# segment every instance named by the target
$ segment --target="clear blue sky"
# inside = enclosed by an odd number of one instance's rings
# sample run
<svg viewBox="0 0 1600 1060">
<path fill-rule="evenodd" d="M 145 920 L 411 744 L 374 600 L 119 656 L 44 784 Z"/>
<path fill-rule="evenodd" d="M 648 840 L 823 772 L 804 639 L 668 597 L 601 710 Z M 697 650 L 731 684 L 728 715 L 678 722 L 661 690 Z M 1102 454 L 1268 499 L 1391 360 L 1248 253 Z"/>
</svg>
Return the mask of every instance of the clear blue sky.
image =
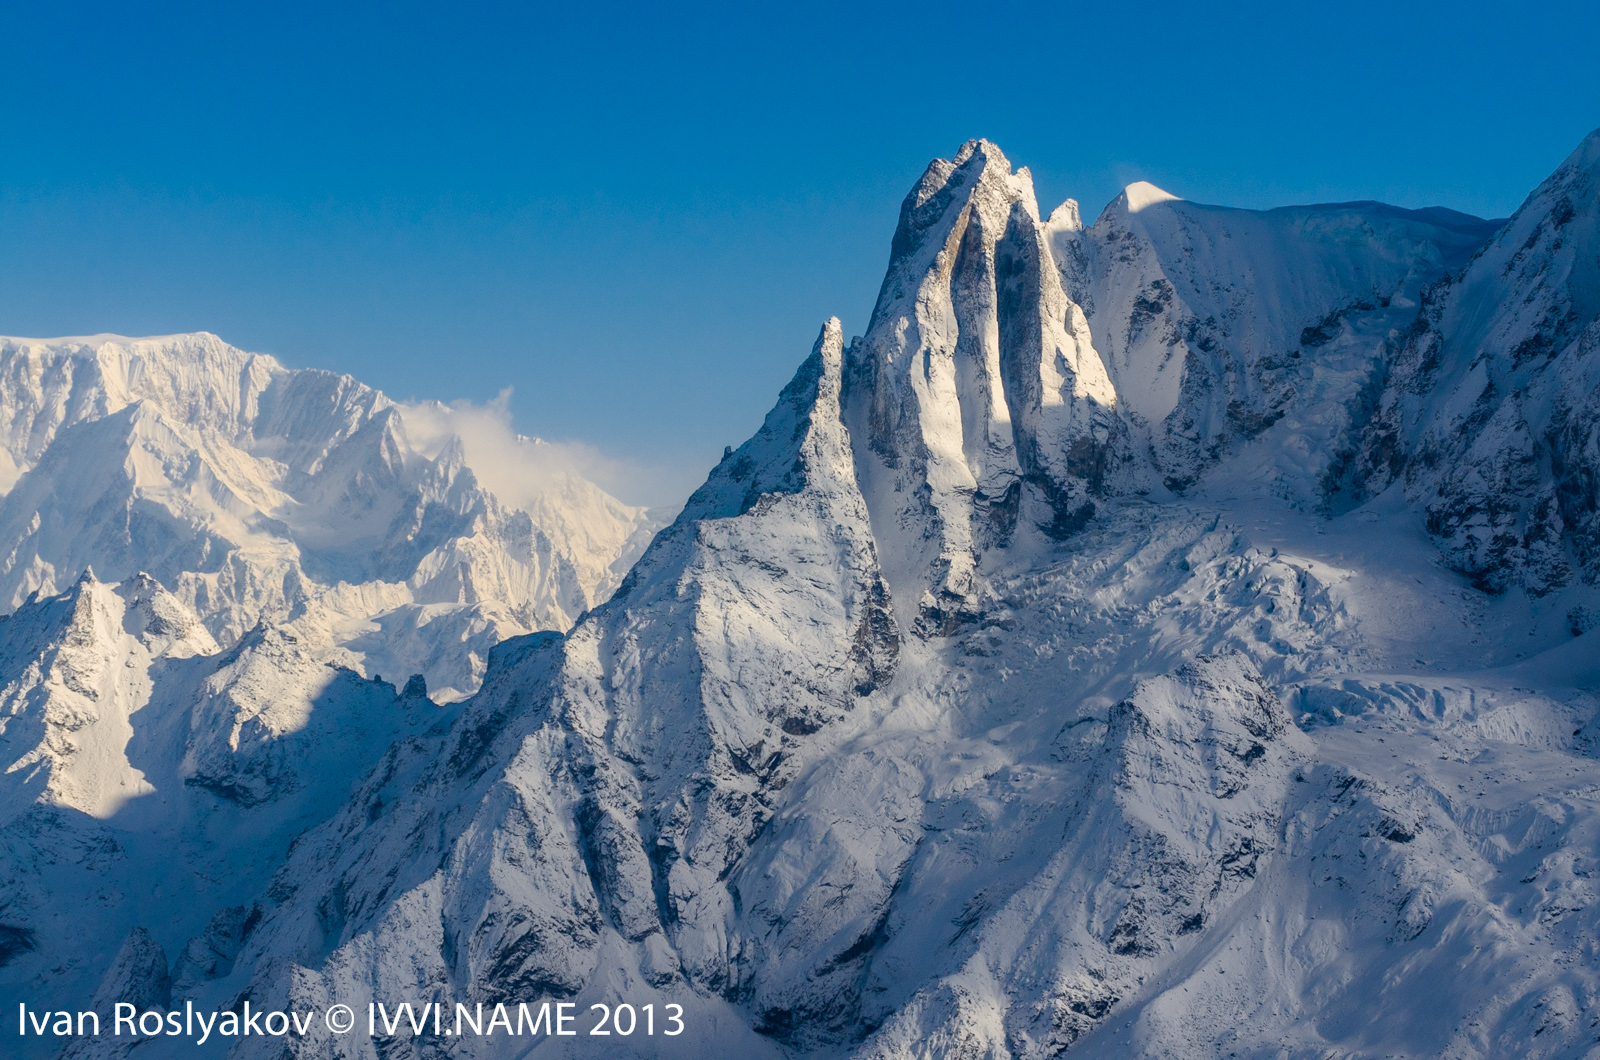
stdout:
<svg viewBox="0 0 1600 1060">
<path fill-rule="evenodd" d="M 653 4 L 0 4 L 0 333 L 38 336 L 207 330 L 291 364 L 344 370 L 399 397 L 488 400 L 509 385 L 518 429 L 588 443 L 638 469 L 611 482 L 626 498 L 662 502 L 685 494 L 722 451 L 752 432 L 830 313 L 862 331 L 880 281 L 899 202 L 929 160 L 980 134 L 1032 169 L 1046 209 L 1070 195 L 1091 218 L 1128 180 L 1149 179 L 1189 199 L 1252 207 L 1368 198 L 1503 217 L 1600 121 L 1600 4 L 1543 4 Z"/>
</svg>

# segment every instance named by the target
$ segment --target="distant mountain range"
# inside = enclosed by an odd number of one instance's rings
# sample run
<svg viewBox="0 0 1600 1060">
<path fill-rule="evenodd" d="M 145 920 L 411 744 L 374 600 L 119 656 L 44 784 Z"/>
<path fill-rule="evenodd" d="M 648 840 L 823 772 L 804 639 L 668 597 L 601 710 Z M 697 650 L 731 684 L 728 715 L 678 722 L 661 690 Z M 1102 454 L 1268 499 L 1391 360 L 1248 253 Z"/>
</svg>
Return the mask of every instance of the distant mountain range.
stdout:
<svg viewBox="0 0 1600 1060">
<path fill-rule="evenodd" d="M 145 571 L 182 600 L 222 644 L 231 645 L 258 624 L 291 624 L 302 634 L 401 678 L 421 671 L 431 687 L 455 699 L 476 689 L 487 648 L 508 635 L 562 628 L 609 595 L 661 522 L 557 466 L 521 507 L 497 497 L 481 484 L 459 436 L 439 437 L 442 406 L 408 409 L 344 375 L 284 368 L 272 358 L 240 351 L 207 334 L 135 340 L 107 336 L 53 340 L 0 339 L 0 460 L 8 490 L 0 507 L 0 601 L 14 610 L 36 591 L 47 598 L 66 590 L 87 568 L 113 584 Z M 422 420 L 421 445 L 407 419 Z"/>
<path fill-rule="evenodd" d="M 329 1005 L 542 1002 L 681 1006 L 682 1036 L 338 1035 L 316 1022 L 304 1036 L 71 1040 L 68 1057 L 846 1057 L 863 1060 L 1089 1057 L 1587 1057 L 1600 1032 L 1600 172 L 1596 132 L 1505 222 L 1363 202 L 1251 212 L 1188 203 L 1146 183 L 1132 185 L 1086 228 L 1073 201 L 1043 216 L 1028 176 L 985 140 L 932 164 L 905 201 L 868 333 L 848 342 L 831 320 L 754 438 L 728 453 L 669 526 L 565 471 L 512 504 L 483 488 L 460 439 L 408 440 L 407 409 L 345 377 L 289 370 L 205 336 L 0 342 L 0 436 L 12 481 L 0 505 L 0 758 L 0 986 L 35 1008 L 324 1009 Z M 16 1038 L 19 1056 L 56 1056 L 63 1039 Z"/>
</svg>

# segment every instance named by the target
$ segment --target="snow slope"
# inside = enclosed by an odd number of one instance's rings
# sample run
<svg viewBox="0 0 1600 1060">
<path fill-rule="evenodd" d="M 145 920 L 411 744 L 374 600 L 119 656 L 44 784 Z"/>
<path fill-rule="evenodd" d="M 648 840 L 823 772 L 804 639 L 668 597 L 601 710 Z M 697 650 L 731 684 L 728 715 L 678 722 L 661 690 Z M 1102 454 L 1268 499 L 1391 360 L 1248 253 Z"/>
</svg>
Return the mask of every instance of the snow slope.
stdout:
<svg viewBox="0 0 1600 1060">
<path fill-rule="evenodd" d="M 1597 133 L 1502 228 L 1445 211 L 1342 204 L 1255 213 L 1188 204 L 1147 185 L 1131 187 L 1088 229 L 1071 203 L 1043 217 L 1022 172 L 991 143 L 935 162 L 906 200 L 867 335 L 848 343 L 831 320 L 760 430 L 728 454 L 607 600 L 565 633 L 505 639 L 490 651 L 481 688 L 449 709 L 301 664 L 294 644 L 238 640 L 239 658 L 200 645 L 186 659 L 136 633 L 102 638 L 101 656 L 173 670 L 205 693 L 135 709 L 133 677 L 87 722 L 56 645 L 81 610 L 110 630 L 126 587 L 34 601 L 17 612 L 18 689 L 48 688 L 62 706 L 14 714 L 19 750 L 40 745 L 41 717 L 62 733 L 15 801 L 24 816 L 104 805 L 112 781 L 149 784 L 107 820 L 183 792 L 177 835 L 203 834 L 208 813 L 296 834 L 272 877 L 266 860 L 180 917 L 156 909 L 105 923 L 69 974 L 12 943 L 7 981 L 46 993 L 56 981 L 109 1001 L 304 1009 L 339 1003 L 568 1001 L 682 1006 L 682 1038 L 259 1036 L 216 1043 L 232 1057 L 815 1056 L 866 1060 L 1091 1057 L 1591 1056 L 1600 1037 L 1600 590 L 1594 565 L 1593 343 L 1600 287 L 1591 271 Z M 37 881 L 89 893 L 100 867 L 81 831 L 45 834 L 0 909 L 31 946 L 54 906 Z M 386 720 L 341 754 L 354 787 L 301 803 L 302 759 L 352 737 L 350 712 Z M 151 711 L 149 756 L 104 754 L 98 789 L 77 778 L 116 738 L 92 727 Z M 340 689 L 320 715 L 256 695 L 281 682 Z M 199 863 L 244 856 L 223 841 L 183 838 Z M 1485 568 L 1483 530 L 1518 536 Z M 151 1058 L 196 1055 L 173 1040 L 139 1046 Z"/>
<path fill-rule="evenodd" d="M 347 797 L 352 778 L 361 775 L 404 733 L 436 723 L 447 713 L 413 688 L 398 696 L 394 687 L 327 664 L 290 630 L 262 626 L 224 652 L 189 608 L 146 575 L 112 587 L 88 573 L 60 597 L 32 599 L 0 622 L 0 658 L 10 679 L 0 694 L 0 756 L 8 765 L 0 780 L 0 904 L 11 944 L 4 973 L 13 992 L 42 976 L 53 988 L 88 1000 L 105 972 L 103 940 L 131 937 L 152 923 L 158 930 L 199 936 L 210 920 L 254 897 L 281 865 L 289 843 Z M 181 987 L 189 970 L 175 950 L 172 963 Z"/>
<path fill-rule="evenodd" d="M 1378 368 L 1387 329 L 1410 323 L 1422 283 L 1464 263 L 1499 225 L 1440 209 L 1409 211 L 1370 202 L 1251 211 L 1190 204 L 1146 184 L 1135 184 L 1110 204 L 1089 230 L 1076 225 L 1076 208 L 1052 216 L 1052 236 L 1075 296 L 1086 308 L 1095 344 L 1105 358 L 1127 414 L 1147 434 L 1152 458 L 1165 484 L 1177 490 L 1190 486 L 1227 451 L 1269 430 L 1281 420 L 1324 416 L 1348 402 Z M 1315 449 L 1330 439 L 1319 436 L 1307 447 Z"/>
</svg>

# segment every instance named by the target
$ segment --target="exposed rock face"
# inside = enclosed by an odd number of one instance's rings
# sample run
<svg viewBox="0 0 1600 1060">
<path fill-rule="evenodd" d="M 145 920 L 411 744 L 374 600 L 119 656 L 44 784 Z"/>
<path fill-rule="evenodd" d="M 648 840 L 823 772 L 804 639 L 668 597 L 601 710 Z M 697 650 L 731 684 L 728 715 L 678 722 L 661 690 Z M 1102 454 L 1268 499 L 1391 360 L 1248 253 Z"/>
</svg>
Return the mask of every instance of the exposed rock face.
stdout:
<svg viewBox="0 0 1600 1060">
<path fill-rule="evenodd" d="M 888 272 L 866 337 L 852 345 L 848 356 L 853 429 L 862 436 L 866 476 L 896 500 L 884 526 L 904 526 L 924 541 L 906 540 L 907 577 L 924 584 L 916 612 L 921 627 L 948 633 L 976 607 L 976 568 L 983 550 L 1008 542 L 1023 511 L 1064 537 L 1094 513 L 1092 497 L 1124 482 L 1129 454 L 1110 379 L 1093 346 L 1083 311 L 1065 294 L 1026 169 L 1014 173 L 1002 152 L 985 141 L 973 141 L 952 161 L 935 161 L 903 204 Z"/>
<path fill-rule="evenodd" d="M 1441 540 L 1449 564 L 1494 593 L 1518 584 L 1539 595 L 1558 591 L 1580 570 L 1591 582 L 1600 572 L 1600 492 L 1600 418 L 1594 397 L 1600 376 L 1600 140 L 1593 134 L 1537 189 L 1460 277 L 1433 290 L 1398 354 L 1390 387 L 1362 440 L 1361 467 L 1369 494 L 1402 477 L 1409 497 L 1426 507 L 1429 531 Z"/>
<path fill-rule="evenodd" d="M 110 1008 L 118 1002 L 134 1005 L 140 1012 L 152 1008 L 166 1009 L 171 1001 L 171 983 L 165 956 L 160 946 L 145 928 L 135 928 L 124 942 L 94 998 L 96 1008 Z"/>
<path fill-rule="evenodd" d="M 172 956 L 171 1004 L 294 1006 L 542 1002 L 682 1005 L 686 1034 L 671 1041 L 413 1033 L 238 1038 L 231 1057 L 510 1058 L 537 1049 L 577 1056 L 956 1058 L 1399 1055 L 1576 1057 L 1589 1047 L 1600 993 L 1593 849 L 1600 830 L 1600 594 L 1594 568 L 1596 303 L 1594 137 L 1502 228 L 1449 212 L 1348 204 L 1257 213 L 1199 206 L 1135 184 L 1086 230 L 1070 202 L 1042 221 L 1027 176 L 982 140 L 930 168 L 906 202 L 868 334 L 848 344 L 831 321 L 755 437 L 727 455 L 616 589 L 569 630 L 510 637 L 490 648 L 481 689 L 454 707 L 356 674 L 294 623 L 215 643 L 185 602 L 146 578 L 33 599 L 0 625 L 11 712 L 0 740 L 17 761 L 4 837 L 19 872 L 0 898 L 0 971 L 5 983 L 122 984 L 127 949 Z M 443 450 L 415 481 L 421 497 L 302 550 L 322 563 L 431 568 L 387 528 L 437 526 L 465 554 L 513 518 L 472 493 Z M 159 927 L 118 907 L 95 922 L 100 944 L 52 954 L 52 915 L 94 880 L 170 880 L 149 858 L 150 835 L 178 848 L 205 891 Z M 328 512 L 352 497 L 392 498 L 407 469 L 400 427 L 378 412 L 351 467 L 296 495 Z M 92 746 L 108 748 L 104 775 L 149 786 L 119 809 L 78 778 Z M 426 622 L 404 619 L 416 652 L 437 641 Z M 213 837 L 269 835 L 258 857 Z M 165 1039 L 138 1047 L 153 1060 L 189 1048 Z"/>
</svg>

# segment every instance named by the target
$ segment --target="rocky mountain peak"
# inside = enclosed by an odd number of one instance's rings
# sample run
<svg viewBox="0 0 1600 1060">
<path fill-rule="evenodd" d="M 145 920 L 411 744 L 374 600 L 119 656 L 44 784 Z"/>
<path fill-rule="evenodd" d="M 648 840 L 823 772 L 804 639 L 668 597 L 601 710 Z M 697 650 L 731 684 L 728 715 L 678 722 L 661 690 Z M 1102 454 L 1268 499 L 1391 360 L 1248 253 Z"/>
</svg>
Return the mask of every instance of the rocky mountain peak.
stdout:
<svg viewBox="0 0 1600 1060">
<path fill-rule="evenodd" d="M 1115 393 L 1090 341 L 1084 314 L 1065 293 L 1027 171 L 1013 173 L 1003 154 L 986 141 L 973 141 L 951 162 L 935 162 L 905 202 L 887 276 L 867 332 L 846 354 L 846 420 L 865 449 L 863 478 L 881 486 L 867 493 L 885 508 L 886 523 L 935 525 L 935 535 L 906 541 L 887 562 L 903 565 L 902 587 L 922 583 L 913 609 L 927 617 L 928 628 L 945 628 L 974 605 L 977 565 L 982 552 L 1010 540 L 1025 506 L 1028 520 L 1058 534 L 1069 532 L 1093 509 L 1087 498 L 1114 476 Z"/>
<path fill-rule="evenodd" d="M 0 790 L 0 816 L 16 815 L 30 801 L 76 810 L 97 818 L 110 817 L 129 801 L 152 790 L 143 773 L 130 762 L 124 750 L 132 734 L 132 717 L 148 703 L 152 688 L 151 670 L 164 658 L 182 659 L 214 653 L 217 647 L 192 611 L 148 577 L 118 586 L 104 584 L 87 568 L 66 593 L 50 598 L 34 598 L 0 621 L 0 669 L 8 678 L 1 690 L 0 758 L 5 760 L 6 783 Z"/>
<path fill-rule="evenodd" d="M 902 203 L 899 222 L 891 245 L 889 268 L 878 303 L 904 296 L 907 284 L 915 287 L 940 255 L 950 250 L 951 237 L 966 228 L 966 219 L 974 207 L 985 215 L 991 229 L 1004 219 L 1013 204 L 1020 204 L 1037 216 L 1031 181 L 1025 170 L 1015 174 L 1001 150 L 986 140 L 972 140 L 964 144 L 954 160 L 935 159 Z"/>
</svg>

